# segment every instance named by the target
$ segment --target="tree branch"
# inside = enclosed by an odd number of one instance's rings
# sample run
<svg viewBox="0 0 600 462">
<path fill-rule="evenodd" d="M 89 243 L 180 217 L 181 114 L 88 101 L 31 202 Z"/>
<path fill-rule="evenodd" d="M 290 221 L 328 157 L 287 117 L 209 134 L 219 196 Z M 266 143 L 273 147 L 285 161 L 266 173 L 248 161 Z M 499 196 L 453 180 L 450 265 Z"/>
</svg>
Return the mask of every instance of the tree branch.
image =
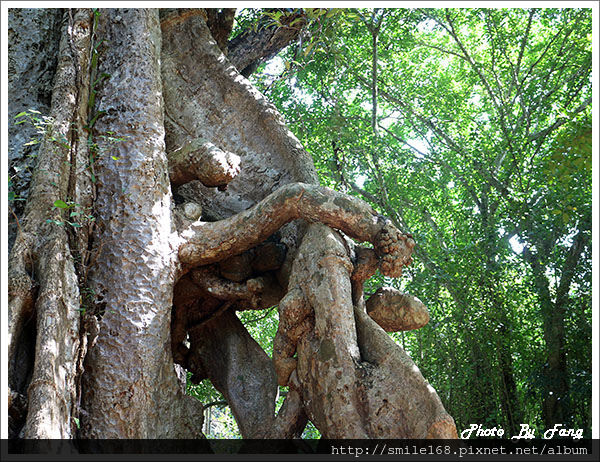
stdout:
<svg viewBox="0 0 600 462">
<path fill-rule="evenodd" d="M 462 183 L 465 188 L 469 193 L 478 207 L 481 208 L 481 204 L 480 200 L 477 195 L 475 189 L 469 185 L 465 177 L 458 172 L 457 170 L 444 160 L 440 158 L 433 157 L 417 149 L 407 142 L 389 130 L 385 128 L 383 129 L 394 138 L 410 148 L 417 153 L 430 162 L 437 164 L 447 169 L 452 172 L 455 177 Z"/>
<path fill-rule="evenodd" d="M 436 50 L 446 54 L 454 56 L 464 61 L 468 61 L 467 60 L 464 56 L 460 54 L 443 48 L 439 46 L 433 45 L 425 42 L 419 41 L 416 42 L 417 45 Z"/>
<path fill-rule="evenodd" d="M 571 120 L 571 118 L 558 118 L 553 124 L 546 128 L 535 133 L 530 135 L 529 140 L 534 141 L 540 138 L 544 138 L 553 131 Z M 573 111 L 573 115 L 577 114 L 581 112 L 587 108 L 592 102 L 592 98 L 589 97 L 579 106 Z"/>
<path fill-rule="evenodd" d="M 450 28 L 446 28 L 459 47 L 467 59 L 473 70 L 479 77 L 487 92 L 500 118 L 500 123 L 502 131 L 507 142 L 511 152 L 515 152 L 512 145 L 512 139 L 510 135 L 510 127 L 507 126 L 506 122 L 505 113 L 502 107 L 499 103 L 487 79 L 478 64 L 471 57 L 466 48 L 458 36 L 451 18 L 450 17 L 448 12 L 446 12 L 446 17 Z"/>
<path fill-rule="evenodd" d="M 372 95 L 372 119 L 371 124 L 374 135 L 377 135 L 377 77 L 378 71 L 377 67 L 378 55 L 378 48 L 377 44 L 379 31 L 383 21 L 383 13 L 378 19 L 376 15 L 377 10 L 373 10 L 371 18 L 371 22 L 366 24 L 372 37 L 372 67 L 371 71 L 372 77 L 371 89 Z"/>
<path fill-rule="evenodd" d="M 227 53 L 227 41 L 232 30 L 236 11 L 236 8 L 225 8 L 221 9 L 215 8 L 206 8 L 207 18 L 207 25 L 211 32 L 219 47 L 223 52 Z"/>
<path fill-rule="evenodd" d="M 515 81 L 518 81 L 518 76 L 520 72 L 520 68 L 526 45 L 527 45 L 533 19 L 537 9 L 533 8 L 530 12 L 527 25 L 526 30 L 522 38 L 520 47 L 519 54 L 515 68 L 514 77 Z"/>
<path fill-rule="evenodd" d="M 273 21 L 270 17 L 266 16 L 258 22 L 256 29 L 249 29 L 230 41 L 228 45 L 230 61 L 246 78 L 255 71 L 259 64 L 271 58 L 284 48 L 297 39 L 306 23 L 306 16 L 304 10 L 300 9 L 291 13 L 284 14 L 280 19 L 281 26 L 277 27 L 270 25 Z M 276 9 L 269 9 L 266 11 L 279 11 Z"/>
<path fill-rule="evenodd" d="M 203 405 L 203 409 L 206 410 L 212 407 L 218 406 L 223 407 L 229 406 L 228 402 L 224 400 L 219 400 L 217 401 L 213 401 Z"/>
<path fill-rule="evenodd" d="M 567 254 L 562 270 L 559 285 L 556 292 L 556 305 L 561 306 L 567 297 L 574 276 L 575 270 L 582 252 L 587 245 L 589 239 L 587 234 L 587 230 L 581 229 L 580 230 L 573 240 L 572 244 Z"/>
<path fill-rule="evenodd" d="M 383 273 L 391 277 L 399 277 L 402 269 L 408 262 L 415 243 L 413 239 L 402 234 L 384 218 L 378 215 L 368 204 L 357 198 L 333 191 L 327 188 L 300 183 L 291 183 L 279 189 L 251 208 L 226 219 L 215 222 L 195 222 L 180 235 L 183 241 L 179 248 L 179 258 L 185 272 L 198 265 L 206 265 L 240 253 L 260 243 L 286 223 L 299 218 L 312 222 L 320 222 L 337 229 L 358 240 L 372 242 L 381 258 L 380 268 Z"/>
</svg>

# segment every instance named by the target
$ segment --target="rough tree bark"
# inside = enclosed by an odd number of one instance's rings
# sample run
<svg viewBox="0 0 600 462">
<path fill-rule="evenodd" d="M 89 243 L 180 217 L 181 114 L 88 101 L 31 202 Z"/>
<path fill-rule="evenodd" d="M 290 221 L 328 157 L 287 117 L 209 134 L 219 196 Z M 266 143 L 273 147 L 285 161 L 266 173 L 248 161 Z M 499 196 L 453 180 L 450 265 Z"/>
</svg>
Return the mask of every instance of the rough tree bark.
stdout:
<svg viewBox="0 0 600 462">
<path fill-rule="evenodd" d="M 171 195 L 164 138 L 162 87 L 160 72 L 161 32 L 157 9 L 103 10 L 99 17 L 97 37 L 105 40 L 108 45 L 102 49 L 98 73 L 110 75 L 99 89 L 96 98 L 97 111 L 102 113 L 94 127 L 98 139 L 112 132 L 126 139 L 112 147 L 100 142 L 98 149 L 102 152 L 94 166 L 98 177 L 96 206 L 97 226 L 94 235 L 96 259 L 90 275 L 96 296 L 96 310 L 103 310 L 95 338 L 86 358 L 84 379 L 82 431 L 85 437 L 150 438 L 197 437 L 200 433 L 202 418 L 201 405 L 183 394 L 171 358 L 169 325 L 177 261 L 177 247 L 171 213 Z"/>
<path fill-rule="evenodd" d="M 36 135 L 34 126 L 23 124 L 17 125 L 13 123 L 15 116 L 24 111 L 34 109 L 45 115 L 49 114 L 61 35 L 62 10 L 41 8 L 29 9 L 11 8 L 9 12 L 8 31 L 8 54 L 7 58 L 8 76 L 8 117 L 9 121 L 8 134 L 10 141 L 8 147 L 9 169 L 13 190 L 19 199 L 26 199 L 28 192 L 35 160 L 39 151 L 39 144 L 29 144 Z M 25 204 L 24 200 L 16 200 L 10 205 L 16 216 L 9 215 L 9 229 L 8 238 L 10 251 L 16 237 L 17 223 L 14 218 L 21 219 Z M 23 33 L 24 30 L 31 30 L 29 34 Z M 41 55 L 47 59 L 38 59 Z"/>
<path fill-rule="evenodd" d="M 88 175 L 84 172 L 88 157 L 87 147 L 82 127 L 87 119 L 87 82 L 82 78 L 81 69 L 88 66 L 91 35 L 91 10 L 78 10 L 65 16 L 50 113 L 51 121 L 38 153 L 37 164 L 29 191 L 27 203 L 9 259 L 9 323 L 8 327 L 10 404 L 11 430 L 22 434 L 25 438 L 72 438 L 75 430 L 74 418 L 77 414 L 77 384 L 80 353 L 86 347 L 80 343 L 79 281 L 83 275 L 82 270 L 86 257 L 88 227 L 82 227 L 80 233 L 75 233 L 63 226 L 57 226 L 64 218 L 53 205 L 55 201 L 70 198 L 82 207 L 88 206 L 91 201 L 91 187 Z M 34 355 L 33 364 L 27 359 L 30 354 Z M 76 267 L 74 255 L 78 257 L 80 264 Z"/>
<path fill-rule="evenodd" d="M 51 111 L 56 134 L 46 139 L 10 265 L 10 351 L 12 411 L 26 413 L 24 436 L 74 438 L 73 417 L 80 417 L 82 437 L 151 438 L 202 437 L 202 404 L 183 394 L 184 368 L 193 373 L 193 380 L 209 379 L 226 396 L 245 438 L 290 438 L 299 434 L 309 418 L 326 437 L 457 437 L 454 423 L 414 363 L 368 315 L 361 284 L 378 268 L 387 276 L 400 277 L 415 244 L 362 201 L 318 186 L 313 162 L 274 109 L 224 56 L 218 16 L 202 9 L 176 10 L 122 9 L 93 11 L 67 10 Z M 235 310 L 267 308 L 279 304 L 280 322 L 271 361 L 235 315 Z M 413 298 L 387 294 L 395 309 L 382 309 L 380 297 L 367 303 L 384 328 L 415 328 L 427 321 L 422 308 Z M 57 226 L 56 199 L 92 209 L 95 220 L 71 232 L 69 226 Z M 31 343 L 23 326 L 29 316 L 36 319 L 35 363 L 31 380 L 19 368 L 19 351 Z M 281 410 L 275 415 L 277 383 L 291 387 Z M 346 236 L 373 243 L 373 250 L 358 246 Z M 52 183 L 39 179 L 49 171 L 57 177 Z M 173 192 L 187 203 L 175 207 Z M 231 26 L 224 11 L 222 26 Z"/>
</svg>

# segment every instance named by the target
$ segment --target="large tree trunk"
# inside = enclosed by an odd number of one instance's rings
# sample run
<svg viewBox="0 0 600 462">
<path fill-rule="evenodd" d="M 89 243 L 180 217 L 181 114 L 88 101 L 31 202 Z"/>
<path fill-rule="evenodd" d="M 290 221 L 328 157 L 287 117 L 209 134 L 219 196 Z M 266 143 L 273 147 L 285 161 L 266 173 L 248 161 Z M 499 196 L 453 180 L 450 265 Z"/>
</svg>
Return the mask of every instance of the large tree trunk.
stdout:
<svg viewBox="0 0 600 462">
<path fill-rule="evenodd" d="M 344 241 L 327 227 L 313 224 L 305 237 L 296 260 L 291 285 L 302 291 L 314 314 L 314 327 L 303 337 L 298 346 L 298 374 L 308 416 L 326 438 L 457 438 L 453 420 L 445 411 L 438 397 L 411 360 L 366 313 L 364 301 L 360 298 L 353 305 L 351 278 L 352 264 Z"/>
<path fill-rule="evenodd" d="M 81 436 L 105 438 L 201 438 L 202 404 L 183 394 L 184 366 L 198 381 L 208 377 L 228 400 L 244 437 L 292 438 L 301 432 L 309 417 L 326 437 L 457 437 L 454 422 L 408 355 L 367 314 L 361 284 L 379 268 L 385 276 L 398 277 L 410 261 L 414 240 L 402 234 L 364 202 L 318 186 L 312 160 L 273 108 L 226 58 L 206 23 L 210 15 L 201 10 L 122 9 L 93 11 L 68 10 L 52 104 L 56 135 L 46 140 L 10 266 L 10 341 L 12 413 L 25 412 L 17 403 L 28 405 L 25 436 L 73 438 L 75 417 L 81 416 Z M 279 303 L 280 321 L 271 361 L 234 314 L 235 309 L 262 309 Z M 423 307 L 405 296 L 386 296 L 393 306 L 368 310 L 386 317 L 385 328 L 411 329 L 423 326 Z M 31 315 L 36 318 L 35 364 L 31 381 L 18 369 L 19 353 L 35 331 L 24 326 Z M 74 207 L 85 207 L 95 218 L 73 232 L 55 223 Z M 291 387 L 283 406 L 275 416 L 277 383 Z M 58 200 L 73 202 L 60 218 L 51 206 Z M 374 249 L 358 247 L 332 227 L 357 240 L 372 242 Z M 172 189 L 188 202 L 181 208 L 174 207 Z M 50 184 L 38 179 L 43 171 L 57 176 Z"/>
<path fill-rule="evenodd" d="M 170 353 L 170 318 L 177 263 L 177 242 L 171 216 L 172 201 L 164 139 L 162 88 L 160 64 L 161 37 L 158 10 L 132 9 L 128 10 L 105 10 L 100 13 L 97 35 L 108 43 L 101 51 L 99 74 L 110 74 L 101 86 L 96 97 L 96 109 L 104 113 L 95 124 L 95 136 L 100 139 L 112 132 L 125 139 L 113 147 L 99 141 L 100 156 L 94 166 L 98 179 L 96 204 L 97 226 L 94 236 L 96 259 L 90 277 L 97 297 L 95 310 L 101 311 L 97 336 L 89 350 L 85 365 L 83 405 L 87 414 L 83 422 L 84 434 L 89 437 L 146 438 L 170 438 L 199 436 L 202 425 L 201 405 L 184 396 L 178 384 Z"/>
<path fill-rule="evenodd" d="M 77 233 L 64 224 L 65 216 L 52 205 L 59 200 L 76 202 L 85 208 L 91 201 L 90 181 L 81 165 L 85 165 L 88 157 L 84 134 L 81 129 L 87 118 L 87 82 L 82 78 L 81 70 L 88 67 L 91 32 L 91 11 L 85 9 L 65 14 L 48 127 L 40 148 L 26 206 L 9 262 L 9 323 L 8 330 L 10 389 L 10 414 L 13 418 L 11 429 L 27 438 L 72 438 L 75 430 L 74 417 L 78 416 L 77 396 L 78 362 L 80 358 L 80 323 L 79 282 L 83 265 L 76 266 L 74 256 L 81 263 L 85 262 L 89 227 L 82 226 Z M 28 363 L 29 354 L 34 354 L 34 363 Z"/>
</svg>

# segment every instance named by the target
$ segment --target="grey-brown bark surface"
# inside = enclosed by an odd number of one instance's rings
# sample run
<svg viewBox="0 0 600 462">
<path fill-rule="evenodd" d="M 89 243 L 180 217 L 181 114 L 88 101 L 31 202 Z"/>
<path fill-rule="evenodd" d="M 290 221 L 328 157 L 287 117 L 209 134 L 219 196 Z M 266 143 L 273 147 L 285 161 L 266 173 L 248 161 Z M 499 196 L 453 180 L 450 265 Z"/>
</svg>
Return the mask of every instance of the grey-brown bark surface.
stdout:
<svg viewBox="0 0 600 462">
<path fill-rule="evenodd" d="M 97 295 L 97 310 L 103 310 L 96 337 L 86 359 L 83 403 L 87 413 L 82 422 L 86 437 L 151 438 L 197 437 L 200 433 L 202 420 L 201 405 L 180 392 L 169 349 L 169 330 L 176 257 L 171 218 L 171 197 L 164 139 L 162 89 L 160 74 L 160 25 L 157 10 L 132 9 L 128 10 L 102 10 L 97 35 L 109 44 L 102 50 L 99 71 L 111 75 L 103 83 L 96 98 L 97 110 L 106 112 L 95 124 L 97 137 L 113 132 L 126 139 L 112 147 L 100 144 L 101 155 L 95 165 L 98 178 L 96 243 L 102 243 L 91 276 Z"/>
<path fill-rule="evenodd" d="M 235 8 L 224 8 L 220 9 L 216 8 L 207 8 L 205 10 L 207 18 L 206 22 L 211 32 L 211 34 L 216 41 L 219 47 L 223 52 L 227 53 L 227 44 L 229 36 L 232 32 L 236 10 Z"/>
<path fill-rule="evenodd" d="M 226 193 L 221 194 L 199 187 L 195 191 L 209 215 L 224 219 L 213 223 L 199 222 L 191 224 L 182 234 L 184 241 L 178 253 L 184 268 L 213 263 L 241 252 L 264 240 L 290 219 L 300 218 L 327 223 L 358 239 L 374 242 L 383 272 L 395 276 L 400 276 L 402 266 L 409 264 L 413 241 L 385 225 L 366 204 L 309 184 L 293 184 L 309 175 L 310 183 L 316 182 L 312 163 L 291 135 L 272 117 L 261 118 L 259 124 L 249 124 L 241 107 L 267 115 L 272 112 L 259 96 L 252 98 L 252 88 L 230 67 L 210 38 L 200 16 L 179 16 L 173 12 L 163 15 L 163 36 L 168 38 L 163 45 L 163 73 L 167 122 L 167 144 L 181 145 L 190 137 L 206 137 L 241 156 L 241 172 L 230 184 Z M 285 240 L 294 261 L 321 262 L 326 270 L 311 267 L 294 273 L 303 273 L 301 282 L 289 282 L 288 294 L 280 304 L 281 325 L 275 343 L 275 364 L 280 384 L 288 384 L 298 361 L 303 367 L 298 369 L 298 390 L 311 419 L 327 437 L 385 436 L 391 429 L 389 425 L 376 426 L 374 412 L 382 406 L 388 414 L 408 421 L 407 425 L 394 433 L 403 437 L 455 435 L 454 424 L 431 389 L 412 363 L 406 383 L 415 386 L 414 396 L 384 399 L 388 406 L 383 407 L 380 387 L 372 397 L 366 391 L 367 374 L 357 365 L 361 362 L 353 304 L 352 281 L 353 270 L 346 247 L 340 246 L 332 235 L 309 238 L 305 248 L 334 254 L 323 259 L 295 254 L 297 240 Z M 371 346 L 371 357 L 380 360 L 376 370 L 389 374 L 389 363 L 402 364 L 405 354 L 399 350 L 391 354 L 388 345 L 380 342 Z M 194 85 L 190 85 L 175 69 L 175 62 L 192 72 Z M 296 306 L 294 293 L 301 287 L 310 288 L 308 293 L 298 295 L 305 300 Z M 186 45 L 189 36 L 203 39 L 204 47 Z M 377 348 L 384 348 L 395 360 L 384 361 L 378 356 L 386 356 Z M 298 340 L 305 346 L 298 349 L 298 359 L 293 358 Z M 395 395 L 392 384 L 384 380 L 389 393 Z M 364 402 L 370 398 L 378 408 L 372 409 Z M 322 286 L 312 277 L 316 274 L 323 276 Z M 333 357 L 342 359 L 334 367 L 329 364 Z M 245 204 L 232 200 L 232 196 L 246 199 Z M 217 333 L 211 334 L 204 329 L 206 338 L 215 338 Z M 290 146 L 299 154 L 290 158 Z M 423 414 L 414 408 L 415 404 L 423 406 Z M 192 62 L 202 62 L 206 65 L 192 67 Z M 206 107 L 214 107 L 214 112 L 206 114 Z M 293 227 L 296 238 L 303 236 Z M 316 319 L 314 329 L 310 321 Z"/>
<path fill-rule="evenodd" d="M 322 225 L 312 225 L 304 239 L 295 262 L 290 285 L 303 293 L 306 305 L 310 306 L 314 314 L 314 328 L 302 337 L 298 344 L 298 363 L 297 370 L 306 409 L 310 419 L 326 438 L 457 438 L 453 419 L 446 413 L 438 396 L 406 353 L 388 337 L 382 329 L 365 314 L 364 302 L 353 304 L 351 279 L 352 266 L 344 241 L 331 230 Z"/>
<path fill-rule="evenodd" d="M 187 183 L 193 180 L 198 180 L 207 187 L 218 187 L 223 190 L 227 185 L 239 172 L 240 157 L 232 153 L 223 151 L 211 143 L 200 138 L 191 140 L 168 155 L 170 177 L 171 185 L 176 186 Z"/>
<path fill-rule="evenodd" d="M 10 140 L 8 147 L 9 173 L 11 177 L 12 189 L 18 199 L 10 204 L 18 220 L 22 216 L 38 151 L 39 144 L 29 144 L 36 135 L 36 130 L 32 125 L 26 124 L 15 125 L 14 117 L 21 112 L 33 109 L 45 115 L 49 115 L 61 35 L 61 22 L 63 18 L 63 11 L 58 9 L 35 8 L 30 9 L 10 8 L 8 16 L 8 53 L 6 57 L 8 70 L 8 136 Z M 15 216 L 9 215 L 9 252 L 13 245 L 17 230 Z"/>
<path fill-rule="evenodd" d="M 384 274 L 391 277 L 400 277 L 402 268 L 410 262 L 410 255 L 414 244 L 413 240 L 391 229 L 387 221 L 376 213 L 369 205 L 357 198 L 347 196 L 324 187 L 299 183 L 290 183 L 282 187 L 254 206 L 229 218 L 216 222 L 210 223 L 198 221 L 194 223 L 181 234 L 185 240 L 179 248 L 179 258 L 184 267 L 209 264 L 240 253 L 262 242 L 285 224 L 299 217 L 309 222 L 321 222 L 342 230 L 350 236 L 361 241 L 368 241 L 376 245 L 376 251 L 381 257 L 381 269 Z M 395 233 L 391 238 L 389 232 Z"/>
<path fill-rule="evenodd" d="M 70 417 L 76 415 L 81 397 L 81 437 L 154 438 L 201 437 L 202 404 L 183 394 L 180 365 L 192 372 L 196 381 L 208 377 L 227 398 L 244 437 L 290 438 L 300 434 L 309 417 L 326 437 L 455 437 L 454 423 L 412 361 L 367 314 L 361 284 L 378 268 L 387 276 L 400 277 L 415 244 L 362 201 L 318 186 L 313 162 L 276 111 L 229 62 L 211 36 L 205 10 L 163 10 L 121 9 L 100 10 L 96 27 L 90 10 L 72 10 L 64 37 L 52 109 L 58 131 L 68 139 L 58 157 L 40 154 L 41 172 L 54 172 L 57 182 L 34 182 L 23 231 L 11 256 L 11 357 L 13 361 L 13 409 L 18 412 L 28 380 L 14 371 L 25 319 L 33 314 L 37 323 L 36 365 L 29 392 L 26 430 L 33 436 L 73 437 Z M 261 309 L 279 304 L 280 322 L 271 361 L 235 315 L 235 310 Z M 93 207 L 97 225 L 82 226 L 79 235 L 47 221 L 56 199 L 75 201 L 84 208 Z M 396 311 L 376 306 L 385 315 L 396 313 L 395 327 L 417 327 L 424 322 L 421 305 L 394 300 Z M 278 383 L 291 387 L 278 414 L 274 412 Z M 372 242 L 374 249 L 359 248 L 328 225 L 360 241 Z M 85 49 L 99 52 L 98 66 L 87 64 Z M 94 76 L 95 103 L 88 114 L 90 76 Z M 77 379 L 82 358 L 87 353 L 80 392 Z M 175 208 L 171 188 L 188 202 Z M 79 334 L 79 308 L 85 308 L 81 338 Z M 68 67 L 69 56 L 79 59 L 80 67 Z M 29 274 L 32 267 L 44 276 L 35 281 Z M 82 127 L 87 124 L 92 144 L 88 145 Z M 88 146 L 96 156 L 84 161 Z M 44 240 L 31 231 L 42 228 Z M 48 140 L 41 154 L 54 147 Z M 72 263 L 79 254 L 80 268 Z M 67 172 L 61 164 L 72 163 Z"/>
<path fill-rule="evenodd" d="M 200 366 L 212 383 L 223 395 L 230 405 L 243 438 L 261 438 L 275 415 L 275 401 L 277 393 L 277 380 L 271 360 L 251 336 L 232 310 L 227 310 L 204 323 L 190 330 L 191 353 L 193 360 L 201 362 L 196 367 Z"/>
<path fill-rule="evenodd" d="M 241 159 L 241 171 L 224 192 L 204 187 L 196 182 L 188 185 L 193 194 L 200 198 L 204 211 L 214 219 L 227 217 L 244 210 L 258 202 L 283 185 L 293 181 L 317 183 L 317 175 L 309 155 L 291 133 L 276 110 L 247 80 L 240 76 L 216 45 L 202 17 L 202 12 L 165 10 L 160 12 L 163 36 L 162 61 L 162 74 L 164 86 L 166 140 L 167 151 L 171 152 L 195 138 L 203 138 L 221 149 L 237 154 Z"/>
<path fill-rule="evenodd" d="M 14 397 L 24 396 L 22 400 L 28 408 L 22 433 L 25 438 L 71 438 L 75 430 L 74 419 L 78 412 L 76 383 L 80 343 L 79 332 L 80 314 L 78 276 L 73 256 L 76 251 L 86 247 L 87 230 L 83 227 L 78 234 L 64 226 L 57 226 L 55 222 L 63 223 L 64 217 L 53 205 L 55 201 L 70 198 L 85 205 L 90 199 L 89 179 L 80 170 L 80 164 L 87 156 L 86 146 L 80 144 L 83 134 L 81 128 L 87 117 L 87 87 L 80 79 L 81 69 L 88 67 L 91 11 L 85 9 L 65 18 L 53 93 L 48 127 L 40 148 L 27 203 L 9 261 L 9 324 L 8 328 L 9 386 Z M 13 421 L 13 432 L 24 423 Z M 34 364 L 28 363 L 27 357 L 34 354 Z M 22 351 L 30 347 L 34 352 Z"/>
<path fill-rule="evenodd" d="M 385 331 L 390 332 L 404 331 L 418 329 L 426 325 L 429 321 L 429 314 L 424 304 L 417 298 L 409 294 L 404 294 L 390 287 L 381 287 L 366 302 L 367 314 L 382 327 Z"/>
<path fill-rule="evenodd" d="M 371 417 L 367 422 L 370 437 L 389 438 L 419 438 L 450 439 L 457 438 L 457 432 L 453 418 L 446 412 L 441 401 L 436 392 L 422 375 L 417 366 L 403 349 L 398 345 L 366 314 L 362 306 L 355 306 L 358 341 L 365 367 L 363 381 L 366 386 L 366 406 Z"/>
</svg>

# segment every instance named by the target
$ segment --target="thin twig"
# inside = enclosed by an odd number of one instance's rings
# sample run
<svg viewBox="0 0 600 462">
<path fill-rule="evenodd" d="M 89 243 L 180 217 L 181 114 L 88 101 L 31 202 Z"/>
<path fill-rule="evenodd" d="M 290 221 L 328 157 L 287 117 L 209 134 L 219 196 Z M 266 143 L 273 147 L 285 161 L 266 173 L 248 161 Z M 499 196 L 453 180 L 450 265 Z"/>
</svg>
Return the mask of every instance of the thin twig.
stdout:
<svg viewBox="0 0 600 462">
<path fill-rule="evenodd" d="M 16 225 L 17 225 L 18 231 L 19 236 L 22 237 L 22 230 L 20 226 L 18 218 L 12 207 L 11 208 L 10 203 L 8 206 L 13 216 L 14 216 Z"/>
<path fill-rule="evenodd" d="M 272 306 L 272 307 L 268 309 L 266 313 L 264 315 L 254 319 L 250 320 L 244 321 L 245 324 L 249 323 L 253 323 L 261 320 L 264 319 L 269 316 L 270 312 L 276 307 L 274 306 Z"/>
</svg>

